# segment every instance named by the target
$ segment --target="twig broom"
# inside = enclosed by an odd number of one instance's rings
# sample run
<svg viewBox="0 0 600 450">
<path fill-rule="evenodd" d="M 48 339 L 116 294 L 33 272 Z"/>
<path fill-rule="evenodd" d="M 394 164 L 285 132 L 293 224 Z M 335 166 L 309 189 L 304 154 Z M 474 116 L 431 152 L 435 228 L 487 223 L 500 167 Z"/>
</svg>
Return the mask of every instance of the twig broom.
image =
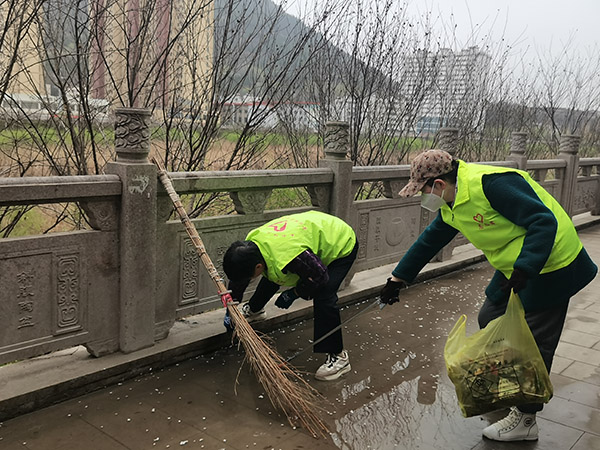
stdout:
<svg viewBox="0 0 600 450">
<path fill-rule="evenodd" d="M 152 162 L 158 167 L 158 176 L 173 203 L 178 214 L 203 263 L 216 287 L 224 305 L 227 309 L 234 325 L 234 331 L 245 350 L 246 358 L 259 381 L 265 390 L 273 406 L 283 411 L 292 427 L 299 423 L 315 437 L 325 436 L 329 431 L 326 425 L 319 415 L 324 410 L 319 404 L 325 399 L 299 375 L 294 368 L 285 361 L 272 346 L 264 342 L 249 324 L 245 318 L 235 305 L 231 296 L 210 258 L 198 233 L 188 216 L 180 200 L 162 163 L 156 158 L 152 158 Z"/>
</svg>

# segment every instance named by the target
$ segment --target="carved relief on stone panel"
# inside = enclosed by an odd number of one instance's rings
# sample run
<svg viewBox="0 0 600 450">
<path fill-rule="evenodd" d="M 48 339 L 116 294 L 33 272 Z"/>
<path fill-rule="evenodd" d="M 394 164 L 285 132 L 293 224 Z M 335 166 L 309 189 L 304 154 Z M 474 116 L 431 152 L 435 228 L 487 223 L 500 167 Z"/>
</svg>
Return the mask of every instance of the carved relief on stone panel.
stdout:
<svg viewBox="0 0 600 450">
<path fill-rule="evenodd" d="M 424 230 L 432 221 L 437 213 L 433 213 L 429 211 L 424 208 L 421 208 L 420 213 L 420 232 Z"/>
<path fill-rule="evenodd" d="M 130 194 L 143 194 L 148 186 L 150 182 L 149 176 L 144 175 L 135 175 L 137 176 L 132 176 L 130 180 L 128 180 L 128 184 L 127 189 Z"/>
<path fill-rule="evenodd" d="M 331 190 L 328 185 L 313 185 L 306 187 L 310 197 L 312 206 L 318 207 L 325 211 L 328 211 L 330 206 Z"/>
<path fill-rule="evenodd" d="M 214 258 L 212 261 L 216 269 L 220 276 L 224 281 L 225 275 L 223 271 L 223 258 L 226 252 L 229 247 L 229 243 L 228 245 L 222 245 L 215 248 L 214 254 Z"/>
<path fill-rule="evenodd" d="M 121 109 L 116 109 L 115 114 L 116 119 L 115 126 L 115 147 L 118 153 L 137 155 L 147 154 L 150 146 L 149 138 L 151 133 L 150 128 L 150 111 L 138 111 L 131 109 L 127 110 Z"/>
<path fill-rule="evenodd" d="M 56 263 L 57 277 L 57 309 L 56 324 L 58 333 L 70 332 L 81 328 L 81 282 L 80 257 L 76 252 L 72 254 L 58 255 Z"/>
<path fill-rule="evenodd" d="M 173 203 L 169 197 L 157 197 L 157 219 L 159 224 L 163 224 L 168 221 L 172 214 L 175 207 L 174 207 Z"/>
<path fill-rule="evenodd" d="M 368 223 L 365 218 L 361 220 L 367 231 L 361 231 L 368 235 L 368 241 L 367 258 L 378 258 L 387 255 L 395 254 L 408 249 L 418 235 L 419 231 L 420 212 L 414 208 L 400 207 L 391 207 L 387 208 L 381 208 L 369 211 Z"/>
<path fill-rule="evenodd" d="M 266 204 L 273 190 L 269 189 L 263 190 L 241 191 L 235 192 L 231 192 L 230 196 L 234 204 L 237 214 L 259 214 L 264 212 Z"/>
<path fill-rule="evenodd" d="M 383 189 L 384 187 L 383 193 L 384 197 L 392 199 L 399 198 L 398 192 L 408 183 L 405 181 L 400 181 L 388 180 L 383 182 Z"/>
<path fill-rule="evenodd" d="M 367 257 L 367 253 L 369 230 L 369 212 L 367 211 L 359 214 L 358 223 L 358 230 L 357 237 L 359 245 L 359 251 L 356 259 L 363 259 Z"/>
<path fill-rule="evenodd" d="M 420 209 L 403 207 L 390 210 L 390 216 L 386 219 L 385 238 L 385 243 L 391 251 L 405 250 L 409 248 L 420 233 L 419 225 L 420 219 Z"/>
<path fill-rule="evenodd" d="M 15 283 L 17 287 L 16 294 L 16 299 L 18 315 L 17 320 L 18 321 L 17 330 L 33 327 L 37 326 L 36 315 L 36 305 L 39 300 L 38 290 L 39 286 L 36 285 L 37 276 L 34 265 L 24 264 L 15 275 Z"/>
<path fill-rule="evenodd" d="M 119 224 L 119 213 L 117 207 L 117 203 L 114 201 L 81 201 L 80 205 L 86 214 L 89 222 L 93 229 L 103 231 L 117 231 Z"/>
<path fill-rule="evenodd" d="M 374 254 L 378 255 L 382 253 L 382 241 L 383 231 L 385 226 L 382 219 L 381 215 L 375 213 L 372 221 L 373 225 L 373 232 L 371 240 L 372 244 L 371 245 L 371 249 Z"/>
<path fill-rule="evenodd" d="M 192 303 L 198 301 L 199 289 L 198 283 L 200 258 L 194 245 L 190 239 L 186 237 L 181 237 L 180 281 L 180 293 L 179 304 L 182 305 Z"/>
<path fill-rule="evenodd" d="M 574 201 L 574 212 L 587 211 L 591 210 L 596 203 L 596 197 L 598 190 L 598 183 L 594 180 L 583 182 L 579 182 L 577 185 L 576 193 Z"/>
<path fill-rule="evenodd" d="M 402 243 L 407 237 L 413 238 L 414 233 L 410 229 L 414 230 L 414 224 L 415 222 L 413 217 L 413 226 L 411 226 L 406 222 L 407 217 L 406 219 L 401 216 L 396 216 L 391 219 L 387 225 L 386 230 L 385 237 L 385 241 L 387 245 L 391 247 L 395 247 Z"/>
<path fill-rule="evenodd" d="M 349 148 L 349 135 L 348 133 L 349 125 L 343 122 L 335 123 L 332 122 L 327 124 L 325 137 L 324 138 L 324 148 L 325 154 L 330 157 L 344 158 Z"/>
</svg>

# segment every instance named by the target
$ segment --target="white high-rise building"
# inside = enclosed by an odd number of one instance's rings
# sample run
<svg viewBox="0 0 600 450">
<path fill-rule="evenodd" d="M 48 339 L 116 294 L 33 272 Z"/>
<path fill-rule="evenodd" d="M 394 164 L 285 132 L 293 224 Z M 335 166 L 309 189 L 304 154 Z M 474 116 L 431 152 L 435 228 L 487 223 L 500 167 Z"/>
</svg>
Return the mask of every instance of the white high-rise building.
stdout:
<svg viewBox="0 0 600 450">
<path fill-rule="evenodd" d="M 467 126 L 476 127 L 482 116 L 487 92 L 488 79 L 491 57 L 476 47 L 470 47 L 458 52 L 443 48 L 437 52 L 421 51 L 409 56 L 405 60 L 404 75 L 406 101 L 421 101 L 415 132 L 419 134 L 435 133 L 439 128 L 447 126 Z"/>
</svg>

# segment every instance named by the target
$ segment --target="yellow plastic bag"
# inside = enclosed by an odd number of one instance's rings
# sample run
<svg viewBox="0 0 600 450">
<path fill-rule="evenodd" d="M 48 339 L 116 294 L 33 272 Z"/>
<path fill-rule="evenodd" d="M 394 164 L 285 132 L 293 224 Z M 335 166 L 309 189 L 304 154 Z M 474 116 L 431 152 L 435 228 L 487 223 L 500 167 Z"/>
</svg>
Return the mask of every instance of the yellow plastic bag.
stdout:
<svg viewBox="0 0 600 450">
<path fill-rule="evenodd" d="M 444 356 L 449 377 L 455 386 L 460 407 L 464 416 L 469 417 L 495 410 L 526 403 L 547 403 L 552 396 L 553 390 L 547 370 L 533 336 L 526 322 L 522 305 L 518 296 L 512 292 L 505 314 L 489 322 L 485 328 L 468 337 L 466 335 L 466 315 L 462 315 L 448 336 L 444 351 Z"/>
</svg>

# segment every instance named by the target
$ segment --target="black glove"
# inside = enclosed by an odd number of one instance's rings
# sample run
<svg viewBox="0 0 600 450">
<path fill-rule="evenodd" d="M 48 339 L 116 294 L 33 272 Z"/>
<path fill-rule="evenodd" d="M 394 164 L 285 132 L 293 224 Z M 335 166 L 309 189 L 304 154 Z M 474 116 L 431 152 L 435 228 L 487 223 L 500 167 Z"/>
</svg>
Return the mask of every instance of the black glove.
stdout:
<svg viewBox="0 0 600 450">
<path fill-rule="evenodd" d="M 510 293 L 511 289 L 516 293 L 525 288 L 527 284 L 528 278 L 527 274 L 523 271 L 517 268 L 515 268 L 510 278 L 502 283 L 501 290 L 505 293 Z"/>
<path fill-rule="evenodd" d="M 296 293 L 294 287 L 281 293 L 276 300 L 275 303 L 276 306 L 282 309 L 288 309 L 294 301 L 294 300 L 298 298 L 298 294 Z"/>
<path fill-rule="evenodd" d="M 389 277 L 386 284 L 383 288 L 380 294 L 380 299 L 382 303 L 391 305 L 392 304 L 399 301 L 399 291 L 407 286 L 404 281 L 394 281 Z"/>
<path fill-rule="evenodd" d="M 310 300 L 314 298 L 315 287 L 314 284 L 309 281 L 300 280 L 295 287 L 295 291 L 297 292 L 298 296 L 306 300 Z"/>
</svg>

